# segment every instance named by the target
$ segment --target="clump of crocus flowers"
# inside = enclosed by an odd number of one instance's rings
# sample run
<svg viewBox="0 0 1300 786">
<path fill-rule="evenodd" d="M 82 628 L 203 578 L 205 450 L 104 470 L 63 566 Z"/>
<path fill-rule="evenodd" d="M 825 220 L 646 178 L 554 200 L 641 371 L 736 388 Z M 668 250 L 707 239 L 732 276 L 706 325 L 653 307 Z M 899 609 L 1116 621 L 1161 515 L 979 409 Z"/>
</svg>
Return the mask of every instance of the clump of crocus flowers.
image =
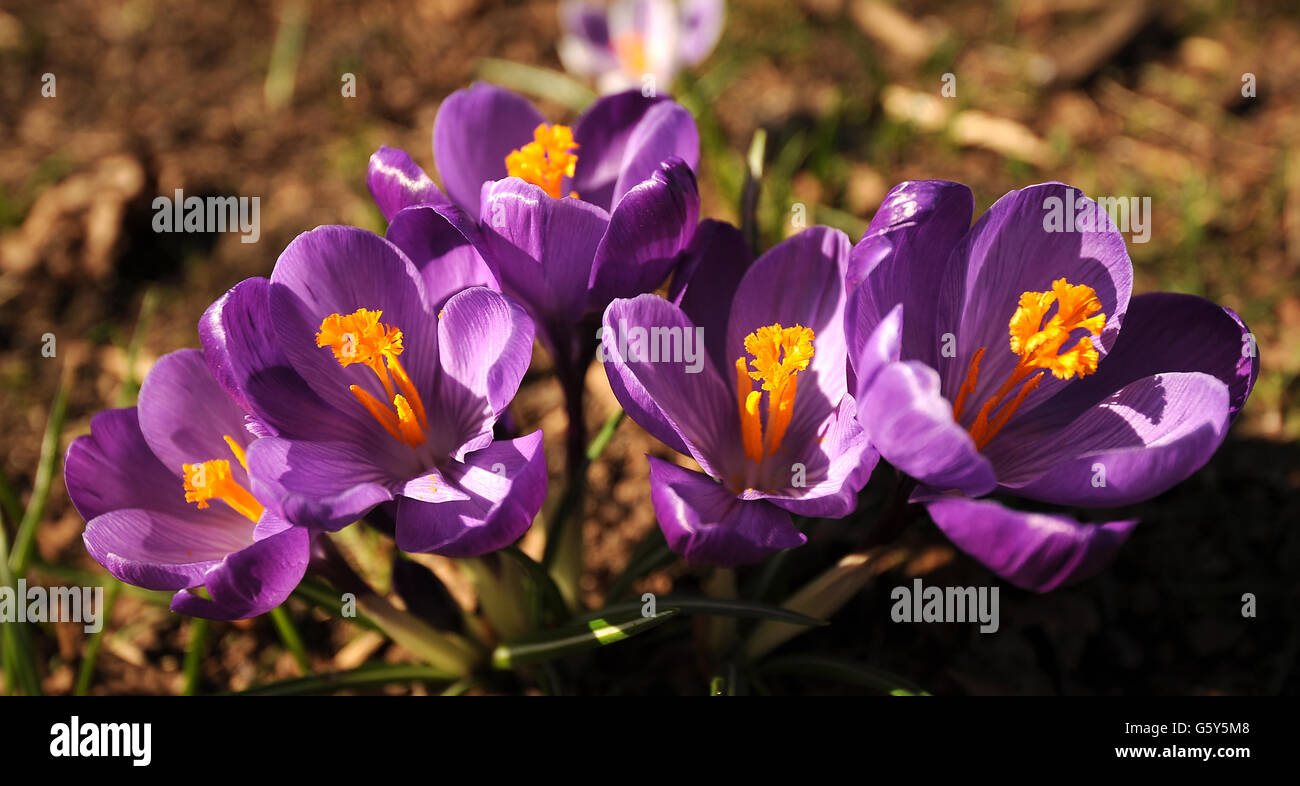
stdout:
<svg viewBox="0 0 1300 786">
<path fill-rule="evenodd" d="M 260 615 L 281 604 L 309 571 L 339 577 L 329 535 L 364 520 L 392 536 L 398 549 L 466 560 L 510 552 L 537 522 L 549 490 L 541 431 L 519 435 L 508 411 L 532 360 L 535 337 L 550 355 L 568 401 L 567 488 L 579 484 L 587 462 L 581 391 L 590 365 L 597 358 L 623 411 L 680 459 L 648 457 L 650 498 L 667 546 L 690 565 L 736 568 L 802 545 L 813 519 L 846 519 L 868 534 L 876 518 L 858 509 L 862 491 L 882 458 L 895 470 L 903 509 L 926 512 L 955 544 L 1012 584 L 1043 592 L 1103 569 L 1138 523 L 1131 517 L 1082 522 L 1073 513 L 1024 510 L 1008 501 L 1022 499 L 1069 508 L 1118 508 L 1159 495 L 1207 463 L 1248 397 L 1259 367 L 1248 330 L 1234 312 L 1190 295 L 1131 293 L 1133 273 L 1122 236 L 1109 224 L 1088 231 L 1054 232 L 1042 222 L 1043 205 L 1071 189 L 1055 182 L 1011 192 L 972 225 L 973 197 L 964 186 L 939 180 L 896 185 L 857 244 L 839 230 L 813 226 L 757 255 L 734 226 L 699 217 L 698 137 L 691 114 L 670 99 L 626 91 L 599 99 L 571 125 L 551 123 L 519 95 L 477 84 L 444 101 L 432 135 L 441 188 L 403 151 L 382 147 L 371 159 L 367 182 L 389 226 L 384 236 L 347 226 L 317 227 L 288 244 L 267 277 L 244 280 L 212 304 L 197 325 L 201 348 L 162 357 L 144 382 L 138 407 L 102 412 L 68 451 L 65 475 L 90 554 L 123 582 L 175 593 L 175 611 L 224 620 Z M 455 665 L 470 646 L 446 642 L 429 650 Z M 698 335 L 701 359 L 668 351 Z"/>
</svg>

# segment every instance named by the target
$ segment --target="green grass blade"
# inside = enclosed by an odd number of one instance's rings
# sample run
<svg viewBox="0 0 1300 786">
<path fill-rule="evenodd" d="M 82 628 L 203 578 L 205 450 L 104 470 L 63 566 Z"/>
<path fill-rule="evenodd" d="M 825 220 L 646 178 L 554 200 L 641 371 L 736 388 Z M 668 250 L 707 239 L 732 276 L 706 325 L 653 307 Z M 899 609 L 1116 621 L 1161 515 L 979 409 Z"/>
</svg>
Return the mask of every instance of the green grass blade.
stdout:
<svg viewBox="0 0 1300 786">
<path fill-rule="evenodd" d="M 6 688 L 11 694 L 17 686 L 28 696 L 41 695 L 39 674 L 28 628 L 25 623 L 11 622 L 0 622 L 0 643 L 3 647 L 6 683 Z M 8 539 L 3 515 L 0 515 L 0 586 L 8 587 L 17 593 L 17 585 L 14 572 L 10 570 Z M 16 598 L 16 602 L 26 602 L 21 598 Z"/>
<path fill-rule="evenodd" d="M 552 70 L 494 58 L 481 58 L 477 64 L 476 74 L 479 79 L 504 87 L 558 103 L 576 112 L 580 112 L 595 100 L 596 94 L 586 86 L 565 74 Z"/>
<path fill-rule="evenodd" d="M 343 689 L 374 687 L 398 683 L 453 683 L 457 679 L 456 675 L 431 666 L 408 664 L 369 664 L 347 671 L 321 674 L 258 685 L 230 695 L 282 696 L 321 694 Z M 469 688 L 470 683 L 466 682 L 464 687 Z"/>
<path fill-rule="evenodd" d="M 586 455 L 589 461 L 594 462 L 599 459 L 611 441 L 625 415 L 625 411 L 620 408 L 605 421 L 597 435 L 589 444 Z"/>
<path fill-rule="evenodd" d="M 53 404 L 42 443 L 42 448 L 31 497 L 17 530 L 8 563 L 14 575 L 23 577 L 35 544 L 35 530 L 43 516 L 50 492 L 52 479 L 60 458 L 60 443 L 66 411 L 68 388 L 67 368 L 65 367 Z"/>
<path fill-rule="evenodd" d="M 102 607 L 100 612 L 103 623 L 100 630 L 91 634 L 86 644 L 74 689 L 74 695 L 79 696 L 87 695 L 94 677 L 95 667 L 115 601 L 123 583 L 115 579 L 109 579 Z"/>
<path fill-rule="evenodd" d="M 184 680 L 181 695 L 186 696 L 192 696 L 197 694 L 202 662 L 210 623 L 206 618 L 191 618 L 189 633 L 190 637 L 185 657 L 183 669 Z"/>
<path fill-rule="evenodd" d="M 608 616 L 533 634 L 498 646 L 492 655 L 493 667 L 506 670 L 612 644 L 657 627 L 676 615 L 676 609 L 661 610 L 654 617 L 642 617 L 639 606 L 634 612 Z"/>
<path fill-rule="evenodd" d="M 312 673 L 311 663 L 299 634 L 286 608 L 282 605 L 271 610 L 269 614 L 285 647 L 293 656 L 302 674 L 306 676 Z"/>
<path fill-rule="evenodd" d="M 688 615 L 718 616 L 735 618 L 768 620 L 809 627 L 818 627 L 828 625 L 826 621 L 780 607 L 747 600 L 700 597 L 663 596 L 655 599 L 657 613 L 671 609 Z M 581 622 L 594 617 L 621 614 L 632 611 L 640 612 L 644 604 L 638 601 L 611 605 L 580 617 Z"/>
</svg>

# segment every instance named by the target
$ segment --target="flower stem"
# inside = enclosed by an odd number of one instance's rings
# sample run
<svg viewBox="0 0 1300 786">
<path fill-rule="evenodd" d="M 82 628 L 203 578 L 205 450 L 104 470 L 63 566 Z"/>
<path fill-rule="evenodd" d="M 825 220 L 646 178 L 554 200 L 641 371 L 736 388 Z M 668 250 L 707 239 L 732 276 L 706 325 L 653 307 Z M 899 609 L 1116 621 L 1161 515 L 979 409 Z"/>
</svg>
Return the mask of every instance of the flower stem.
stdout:
<svg viewBox="0 0 1300 786">
<path fill-rule="evenodd" d="M 438 631 L 414 616 L 397 608 L 379 594 L 359 576 L 327 536 L 320 536 L 316 541 L 312 563 L 313 570 L 328 580 L 338 591 L 354 595 L 358 608 L 395 642 L 429 664 L 459 677 L 469 676 L 484 659 L 485 653 L 460 636 Z"/>
</svg>

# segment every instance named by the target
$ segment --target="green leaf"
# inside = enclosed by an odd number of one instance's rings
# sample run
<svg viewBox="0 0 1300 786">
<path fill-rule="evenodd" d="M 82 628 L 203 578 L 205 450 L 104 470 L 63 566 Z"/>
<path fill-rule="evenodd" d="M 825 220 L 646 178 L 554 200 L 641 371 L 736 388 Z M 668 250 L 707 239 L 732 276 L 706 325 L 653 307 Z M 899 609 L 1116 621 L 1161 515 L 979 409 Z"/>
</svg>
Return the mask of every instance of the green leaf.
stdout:
<svg viewBox="0 0 1300 786">
<path fill-rule="evenodd" d="M 492 661 L 494 668 L 506 670 L 612 644 L 657 627 L 676 615 L 676 609 L 660 610 L 654 617 L 643 617 L 638 606 L 635 611 L 614 614 L 533 634 L 499 645 L 493 653 Z"/>
<path fill-rule="evenodd" d="M 249 695 L 272 696 L 305 695 L 324 693 L 342 689 L 373 687 L 396 683 L 420 682 L 425 683 L 452 683 L 457 679 L 456 675 L 431 666 L 408 664 L 369 664 L 347 671 L 321 674 L 258 685 L 230 695 Z M 456 684 L 468 689 L 472 683 L 464 681 Z"/>
<path fill-rule="evenodd" d="M 481 58 L 477 66 L 477 77 L 485 81 L 514 90 L 556 102 L 576 112 L 580 112 L 595 100 L 596 94 L 583 84 L 562 73 L 552 70 L 494 58 Z"/>
<path fill-rule="evenodd" d="M 6 688 L 11 694 L 17 686 L 26 696 L 42 695 L 36 661 L 28 627 L 25 623 L 10 623 L 0 622 L 0 653 L 3 657 Z M 8 541 L 3 514 L 0 514 L 0 585 L 16 591 L 17 587 L 14 574 L 10 569 Z M 17 602 L 25 602 L 22 598 Z"/>
<path fill-rule="evenodd" d="M 881 669 L 838 658 L 808 655 L 793 655 L 774 658 L 764 662 L 757 667 L 765 674 L 781 674 L 817 678 L 870 689 L 891 695 L 931 695 L 904 678 Z"/>
<path fill-rule="evenodd" d="M 660 613 L 669 608 L 687 615 L 705 615 L 765 620 L 806 627 L 817 627 L 827 625 L 826 621 L 784 608 L 747 600 L 698 597 L 664 596 L 655 599 L 655 610 Z M 596 615 L 603 616 L 626 613 L 631 611 L 640 612 L 644 604 L 640 602 L 628 602 L 609 606 L 578 618 L 585 621 Z"/>
<path fill-rule="evenodd" d="M 189 640 L 183 666 L 183 684 L 181 695 L 186 696 L 196 695 L 201 674 L 201 667 L 210 623 L 207 619 L 195 617 L 190 619 L 189 634 Z"/>
<path fill-rule="evenodd" d="M 36 473 L 31 497 L 15 536 L 8 562 L 14 576 L 23 576 L 34 549 L 34 537 L 36 528 L 44 514 L 51 488 L 51 482 L 61 455 L 59 448 L 66 410 L 68 391 L 68 370 L 65 366 L 51 409 L 50 415 L 42 442 L 41 453 Z"/>
<path fill-rule="evenodd" d="M 274 608 L 268 613 L 284 645 L 294 658 L 297 665 L 304 676 L 311 674 L 313 670 L 301 638 L 285 606 L 281 605 Z"/>
<path fill-rule="evenodd" d="M 521 565 L 530 579 L 532 585 L 529 599 L 535 621 L 540 626 L 546 626 L 567 618 L 570 614 L 557 584 L 546 569 L 515 546 L 511 546 L 501 550 L 503 554 L 507 555 Z"/>
<path fill-rule="evenodd" d="M 624 410 L 620 408 L 607 419 L 596 436 L 589 444 L 586 455 L 589 462 L 594 462 L 599 459 L 612 439 L 625 414 Z"/>
<path fill-rule="evenodd" d="M 97 659 L 111 616 L 112 609 L 123 584 L 115 578 L 111 578 L 106 581 L 107 587 L 102 608 L 100 612 L 102 623 L 99 630 L 90 635 L 85 647 L 73 693 L 77 696 L 86 696 L 93 680 Z"/>
<path fill-rule="evenodd" d="M 367 629 L 382 632 L 379 626 L 358 608 L 354 617 L 344 617 L 342 613 L 343 609 L 343 603 L 339 593 L 325 584 L 311 577 L 306 577 L 290 595 L 320 609 L 332 618 L 341 618 Z"/>
</svg>

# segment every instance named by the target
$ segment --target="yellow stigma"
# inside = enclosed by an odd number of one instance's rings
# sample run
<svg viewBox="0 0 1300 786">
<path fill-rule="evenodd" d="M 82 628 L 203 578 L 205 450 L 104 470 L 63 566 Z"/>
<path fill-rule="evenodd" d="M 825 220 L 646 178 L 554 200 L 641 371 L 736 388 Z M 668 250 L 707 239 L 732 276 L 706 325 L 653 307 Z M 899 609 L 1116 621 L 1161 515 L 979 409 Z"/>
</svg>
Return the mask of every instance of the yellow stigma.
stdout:
<svg viewBox="0 0 1300 786">
<path fill-rule="evenodd" d="M 362 406 L 395 438 L 415 448 L 426 442 L 427 418 L 421 398 L 397 357 L 403 352 L 402 331 L 379 321 L 383 311 L 361 308 L 349 315 L 331 314 L 324 319 L 316 336 L 317 347 L 330 347 L 341 367 L 362 363 L 373 371 L 381 383 L 392 408 L 357 385 L 350 385 L 349 390 Z"/>
<path fill-rule="evenodd" d="M 648 62 L 645 44 L 643 37 L 637 33 L 627 32 L 614 39 L 612 45 L 616 56 L 623 68 L 626 75 L 638 79 L 648 72 Z"/>
<path fill-rule="evenodd" d="M 760 328 L 745 338 L 744 345 L 752 360 L 753 370 L 749 370 L 744 356 L 736 360 L 738 408 L 744 449 L 747 457 L 756 463 L 778 451 L 791 420 L 797 388 L 797 372 L 806 370 L 814 353 L 812 330 L 798 325 L 785 329 L 778 323 Z M 763 390 L 768 392 L 768 401 L 766 431 L 760 419 L 759 405 Z M 751 380 L 762 382 L 761 390 L 753 390 Z"/>
<path fill-rule="evenodd" d="M 210 500 L 218 499 L 251 521 L 258 522 L 264 508 L 253 495 L 232 477 L 229 460 L 212 460 L 198 463 L 182 465 L 186 501 L 196 503 L 199 509 L 208 509 Z M 233 445 L 233 438 L 226 436 L 227 443 Z M 242 462 L 242 449 L 236 453 Z"/>
<path fill-rule="evenodd" d="M 1055 281 L 1050 291 L 1022 293 L 1016 310 L 1009 321 L 1010 348 L 1020 359 L 1007 380 L 982 406 L 969 430 L 978 449 L 983 449 L 1002 428 L 1042 379 L 1041 371 L 1047 371 L 1062 380 L 1089 375 L 1096 371 L 1100 355 L 1092 343 L 1091 337 L 1099 336 L 1106 322 L 1101 303 L 1094 290 L 1087 285 L 1073 285 L 1063 278 Z M 986 350 L 983 346 L 974 355 L 954 403 L 954 417 L 960 420 L 968 398 L 977 388 L 981 362 Z M 1073 332 L 1082 329 L 1088 333 L 1068 348 L 1064 348 Z M 1013 400 L 1003 405 L 1002 401 L 1021 385 Z"/>
<path fill-rule="evenodd" d="M 520 178 L 541 188 L 553 198 L 560 198 L 564 177 L 574 177 L 578 157 L 570 151 L 578 149 L 570 128 L 563 125 L 549 125 L 543 122 L 535 128 L 533 141 L 511 152 L 505 159 L 508 175 Z M 576 192 L 571 192 L 570 196 L 577 196 Z"/>
</svg>

